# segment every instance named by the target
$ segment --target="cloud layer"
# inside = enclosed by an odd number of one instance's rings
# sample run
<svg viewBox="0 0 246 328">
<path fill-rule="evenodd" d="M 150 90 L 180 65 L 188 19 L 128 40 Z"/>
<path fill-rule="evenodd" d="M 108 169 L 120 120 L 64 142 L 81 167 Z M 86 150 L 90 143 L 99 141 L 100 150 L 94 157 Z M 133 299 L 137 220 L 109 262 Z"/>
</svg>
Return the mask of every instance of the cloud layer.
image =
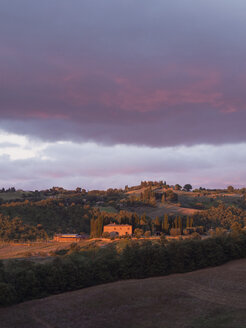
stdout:
<svg viewBox="0 0 246 328">
<path fill-rule="evenodd" d="M 230 184 L 241 187 L 246 178 L 244 167 L 246 159 L 245 144 L 217 146 L 199 145 L 188 147 L 184 146 L 159 148 L 121 145 L 113 146 L 104 146 L 93 143 L 52 142 L 48 143 L 36 142 L 31 141 L 23 137 L 18 146 L 0 148 L 0 185 L 8 188 L 14 185 L 18 188 L 31 189 L 49 188 L 53 186 L 62 186 L 66 188 L 74 188 L 78 186 L 88 189 L 102 189 L 112 187 L 123 187 L 127 184 L 131 185 L 137 184 L 142 180 L 165 180 L 171 184 L 179 183 L 183 185 L 190 182 L 194 187 L 204 186 L 209 187 L 225 187 Z M 15 138 L 18 143 L 17 136 L 11 135 L 10 140 Z M 5 138 L 2 134 L 0 139 Z"/>
<path fill-rule="evenodd" d="M 222 187 L 231 184 L 240 186 L 245 183 L 246 137 L 246 85 L 245 0 L 208 0 L 204 1 L 190 0 L 103 0 L 41 0 L 1 0 L 0 25 L 0 129 L 5 132 L 0 135 L 0 185 L 7 187 L 12 185 L 27 189 L 48 188 L 55 184 L 66 187 L 104 188 L 135 184 L 142 180 L 166 180 L 171 183 L 190 183 L 195 186 Z"/>
<path fill-rule="evenodd" d="M 2 0 L 0 18 L 0 64 L 1 76 L 0 101 L 1 129 L 50 141 L 59 140 L 72 140 L 78 142 L 93 142 L 105 144 L 129 144 L 155 146 L 159 147 L 181 145 L 238 143 L 245 142 L 246 100 L 245 90 L 246 84 L 246 45 L 244 41 L 246 4 L 244 0 L 227 1 L 217 0 L 202 2 L 191 0 L 183 1 L 163 0 L 145 1 L 115 0 L 97 1 L 87 0 L 83 1 L 73 0 L 34 1 Z"/>
</svg>

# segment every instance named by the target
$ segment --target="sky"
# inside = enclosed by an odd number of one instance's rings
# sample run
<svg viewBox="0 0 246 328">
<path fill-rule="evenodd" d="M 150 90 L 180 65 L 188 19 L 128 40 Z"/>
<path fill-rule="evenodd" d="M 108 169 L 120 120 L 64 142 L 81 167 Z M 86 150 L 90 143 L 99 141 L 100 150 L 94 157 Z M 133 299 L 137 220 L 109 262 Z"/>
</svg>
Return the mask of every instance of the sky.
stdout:
<svg viewBox="0 0 246 328">
<path fill-rule="evenodd" d="M 0 187 L 14 187 L 30 190 L 60 186 L 70 189 L 78 186 L 87 189 L 103 189 L 137 184 L 142 180 L 164 180 L 171 184 L 191 184 L 195 187 L 201 186 L 211 188 L 228 186 L 243 187 L 246 181 L 245 165 L 246 161 L 246 45 L 245 41 L 246 19 L 246 0 L 151 0 L 69 0 L 1 0 L 0 5 Z"/>
</svg>

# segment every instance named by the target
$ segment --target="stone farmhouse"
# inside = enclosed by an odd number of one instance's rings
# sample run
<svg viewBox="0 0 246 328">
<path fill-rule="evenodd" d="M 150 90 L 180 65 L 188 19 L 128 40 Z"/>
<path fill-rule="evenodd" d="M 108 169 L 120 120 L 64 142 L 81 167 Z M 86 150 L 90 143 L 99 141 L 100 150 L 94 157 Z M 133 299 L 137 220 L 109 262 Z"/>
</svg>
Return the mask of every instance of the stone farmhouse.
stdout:
<svg viewBox="0 0 246 328">
<path fill-rule="evenodd" d="M 107 232 L 112 235 L 113 234 L 120 236 L 128 235 L 132 235 L 132 226 L 127 224 L 118 224 L 112 223 L 114 224 L 109 224 L 104 226 L 103 231 L 103 232 Z"/>
</svg>

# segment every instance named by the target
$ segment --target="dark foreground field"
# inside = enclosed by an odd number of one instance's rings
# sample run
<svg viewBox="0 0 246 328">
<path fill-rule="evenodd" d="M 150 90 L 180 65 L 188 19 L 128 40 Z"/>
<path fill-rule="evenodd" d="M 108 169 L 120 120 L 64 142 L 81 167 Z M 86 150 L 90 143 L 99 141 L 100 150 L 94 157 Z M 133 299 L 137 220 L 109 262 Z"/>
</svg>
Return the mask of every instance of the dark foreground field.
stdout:
<svg viewBox="0 0 246 328">
<path fill-rule="evenodd" d="M 68 328 L 72 327 L 103 328 L 112 327 L 117 328 L 130 327 L 196 328 L 246 328 L 246 260 L 237 260 L 221 266 L 183 274 L 176 274 L 164 277 L 124 281 L 97 286 L 73 292 L 66 293 L 38 300 L 31 301 L 10 307 L 0 309 L 0 328 Z"/>
</svg>

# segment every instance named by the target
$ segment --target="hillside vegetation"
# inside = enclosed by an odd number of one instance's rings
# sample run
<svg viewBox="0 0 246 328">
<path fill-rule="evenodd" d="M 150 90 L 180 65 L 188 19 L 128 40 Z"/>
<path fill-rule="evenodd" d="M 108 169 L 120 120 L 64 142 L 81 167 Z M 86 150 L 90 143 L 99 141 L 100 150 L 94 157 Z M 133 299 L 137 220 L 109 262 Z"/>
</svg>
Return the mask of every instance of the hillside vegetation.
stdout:
<svg viewBox="0 0 246 328">
<path fill-rule="evenodd" d="M 200 227 L 199 231 L 206 233 L 212 228 L 222 228 L 232 230 L 232 225 L 236 222 L 240 225 L 239 229 L 245 226 L 246 211 L 245 198 L 245 189 L 235 190 L 231 187 L 226 190 L 205 190 L 201 188 L 190 192 L 191 185 L 185 185 L 182 190 L 180 185 L 170 186 L 162 182 L 143 182 L 138 186 L 122 189 L 109 189 L 105 191 L 97 190 L 87 191 L 80 188 L 71 191 L 56 187 L 43 191 L 27 192 L 17 191 L 13 188 L 6 190 L 0 190 L 0 199 L 2 199 L 0 206 L 0 241 L 29 241 L 51 239 L 55 233 L 83 233 L 95 237 L 101 237 L 103 232 L 103 226 L 113 222 L 123 224 L 131 224 L 134 232 L 137 228 L 149 235 L 164 233 L 168 235 L 174 228 L 181 236 L 186 228 Z M 17 198 L 13 200 L 15 193 Z"/>
</svg>

